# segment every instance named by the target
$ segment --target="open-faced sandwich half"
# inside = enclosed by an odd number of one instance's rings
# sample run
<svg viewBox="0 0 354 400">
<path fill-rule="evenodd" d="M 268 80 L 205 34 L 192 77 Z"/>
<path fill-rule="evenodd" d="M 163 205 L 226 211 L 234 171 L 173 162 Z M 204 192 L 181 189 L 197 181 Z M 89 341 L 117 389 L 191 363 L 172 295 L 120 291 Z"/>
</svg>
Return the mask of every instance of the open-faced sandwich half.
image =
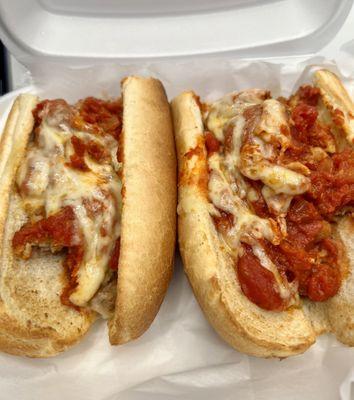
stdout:
<svg viewBox="0 0 354 400">
<path fill-rule="evenodd" d="M 108 101 L 90 97 L 71 105 L 64 100 L 40 100 L 32 94 L 22 94 L 15 100 L 3 133 L 0 146 L 0 350 L 14 354 L 35 357 L 53 356 L 80 341 L 99 314 L 108 319 L 110 344 L 120 344 L 139 337 L 150 325 L 159 310 L 171 278 L 175 244 L 176 168 L 174 144 L 169 106 L 163 87 L 159 81 L 151 78 L 128 77 L 122 81 L 122 98 Z"/>
<path fill-rule="evenodd" d="M 339 79 L 328 70 L 317 70 L 313 77 L 314 84 L 302 86 L 289 98 L 272 98 L 268 90 L 253 89 L 229 94 L 211 104 L 202 103 L 193 92 L 184 92 L 172 101 L 172 108 L 177 146 L 179 170 L 179 243 L 185 270 L 197 298 L 207 318 L 221 336 L 235 348 L 248 354 L 265 357 L 284 357 L 304 352 L 322 332 L 333 332 L 342 343 L 354 346 L 354 223 L 352 215 L 354 203 L 354 105 Z"/>
</svg>

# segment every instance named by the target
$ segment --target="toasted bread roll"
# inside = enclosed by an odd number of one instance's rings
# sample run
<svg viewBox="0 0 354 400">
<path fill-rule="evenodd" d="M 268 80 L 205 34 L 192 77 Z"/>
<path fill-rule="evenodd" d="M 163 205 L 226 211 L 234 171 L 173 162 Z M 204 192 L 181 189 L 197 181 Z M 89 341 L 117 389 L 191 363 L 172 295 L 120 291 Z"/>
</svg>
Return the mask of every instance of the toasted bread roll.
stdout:
<svg viewBox="0 0 354 400">
<path fill-rule="evenodd" d="M 220 218 L 220 210 L 213 205 L 210 179 L 219 149 L 225 154 L 231 142 L 220 141 L 221 128 L 227 119 L 234 118 L 233 138 L 236 150 L 246 144 L 238 135 L 244 128 L 247 136 L 252 134 L 255 125 L 247 124 L 247 113 L 237 111 L 236 97 L 240 96 L 245 104 L 251 104 L 254 115 L 259 114 L 259 136 L 264 133 L 265 141 L 274 140 L 287 146 L 287 134 L 280 117 L 281 104 L 268 99 L 269 93 L 252 90 L 226 97 L 223 116 L 210 105 L 203 115 L 199 100 L 193 92 L 182 93 L 171 102 L 177 148 L 179 176 L 178 209 L 178 224 L 179 244 L 185 271 L 198 301 L 207 318 L 220 336 L 236 349 L 247 354 L 263 357 L 285 357 L 301 353 L 314 343 L 319 334 L 331 331 L 344 343 L 354 346 L 353 323 L 354 282 L 352 282 L 353 256 L 352 230 L 353 224 L 351 215 L 336 218 L 333 234 L 338 244 L 338 264 L 341 270 L 342 284 L 337 294 L 324 302 L 303 301 L 293 294 L 294 288 L 285 281 L 284 291 L 280 291 L 280 300 L 289 302 L 279 310 L 266 310 L 249 300 L 241 286 L 237 272 L 237 261 L 241 253 L 242 241 L 237 242 L 236 249 L 232 247 L 233 235 L 240 235 L 248 216 L 243 206 L 239 205 L 232 219 L 243 221 L 227 236 L 221 234 L 214 218 Z M 320 88 L 323 100 L 320 104 L 319 114 L 327 113 L 324 107 L 333 111 L 333 106 L 329 105 L 336 92 L 336 114 L 342 112 L 346 122 L 335 128 L 340 136 L 340 143 L 337 137 L 337 148 L 343 149 L 343 139 L 349 146 L 351 132 L 352 102 L 337 78 L 326 70 L 315 73 L 315 81 Z M 235 150 L 224 164 L 224 168 L 236 168 L 236 174 L 249 172 L 256 176 L 255 180 L 263 180 L 265 187 L 269 182 L 265 173 L 273 166 L 264 161 L 259 153 L 257 161 L 259 168 L 262 162 L 265 169 L 249 170 Z M 293 171 L 304 176 L 302 181 L 306 183 L 298 194 L 308 190 L 308 171 L 297 164 L 292 164 L 291 174 L 285 171 L 283 179 L 293 179 Z M 289 207 L 292 199 L 282 179 L 278 197 L 269 191 L 273 198 Z M 225 200 L 219 204 L 231 207 L 224 188 L 222 192 Z M 210 128 L 218 142 L 214 139 L 207 143 Z M 285 209 L 273 209 L 281 219 Z M 209 116 L 213 113 L 214 120 L 206 122 L 205 115 Z M 257 243 L 257 239 L 244 238 L 250 243 Z M 258 104 L 262 104 L 264 114 L 260 114 Z M 244 187 L 236 180 L 240 193 Z M 291 301 L 285 297 L 289 290 Z M 277 245 L 279 238 L 272 238 Z M 275 185 L 275 174 L 271 184 Z M 317 97 L 317 91 L 310 94 Z M 258 221 L 254 218 L 252 227 Z M 244 196 L 242 203 L 248 202 Z M 228 219 L 225 224 L 232 224 Z M 331 115 L 326 115 L 331 121 Z"/>
<path fill-rule="evenodd" d="M 151 78 L 128 77 L 123 83 L 123 132 L 119 138 L 119 155 L 117 155 L 117 145 L 111 135 L 106 142 L 100 128 L 119 129 L 119 122 L 109 117 L 106 110 L 116 110 L 119 105 L 103 105 L 102 125 L 87 126 L 85 121 L 94 124 L 84 113 L 97 112 L 102 103 L 89 99 L 87 104 L 78 102 L 77 109 L 85 108 L 81 115 L 62 100 L 44 103 L 36 111 L 36 126 L 33 113 L 39 100 L 33 95 L 21 95 L 15 100 L 0 143 L 1 199 L 0 199 L 0 351 L 33 357 L 51 357 L 80 341 L 100 313 L 108 319 L 111 344 L 124 343 L 140 336 L 150 325 L 161 305 L 172 274 L 173 257 L 175 244 L 176 162 L 169 106 L 161 82 Z M 39 225 L 37 214 L 46 206 L 46 218 L 58 215 L 56 205 L 63 198 L 64 210 L 70 207 L 75 210 L 76 221 L 71 229 L 72 211 L 59 228 L 68 227 L 75 233 L 71 240 L 76 251 L 79 242 L 85 243 L 83 256 L 79 251 L 77 257 L 87 262 L 80 262 L 79 269 L 68 269 L 70 245 L 65 237 L 62 245 L 56 238 L 48 248 L 47 237 L 42 244 L 38 237 L 28 250 L 28 245 L 15 249 L 15 237 L 22 239 L 32 233 L 31 229 L 48 229 L 47 225 Z M 62 162 L 59 171 L 64 171 L 47 180 L 45 158 L 54 149 L 48 163 Z M 25 157 L 30 150 L 35 159 L 38 144 L 44 148 L 44 158 L 32 160 Z M 40 206 L 44 181 L 51 191 Z M 52 118 L 43 122 L 46 135 L 38 136 L 43 118 Z M 117 234 L 120 236 L 120 257 L 114 243 Z M 103 182 L 91 190 L 92 182 Z M 71 138 L 72 148 L 67 134 L 76 136 L 79 139 Z M 122 179 L 122 193 L 120 184 L 114 188 L 115 183 Z M 107 243 L 108 234 L 116 235 Z M 53 179 L 62 179 L 56 187 Z M 68 245 L 69 253 L 61 251 Z M 35 172 L 39 178 L 36 180 L 32 176 Z M 65 181 L 71 184 L 65 189 Z M 28 190 L 32 197 L 26 198 Z"/>
<path fill-rule="evenodd" d="M 176 160 L 171 118 L 169 107 L 163 87 L 158 80 L 129 77 L 123 81 L 123 105 L 124 109 L 123 132 L 123 201 L 121 235 L 121 246 L 118 273 L 116 306 L 114 315 L 109 324 L 109 336 L 112 344 L 122 344 L 138 337 L 149 327 L 156 315 L 162 302 L 172 275 L 176 229 Z"/>
</svg>

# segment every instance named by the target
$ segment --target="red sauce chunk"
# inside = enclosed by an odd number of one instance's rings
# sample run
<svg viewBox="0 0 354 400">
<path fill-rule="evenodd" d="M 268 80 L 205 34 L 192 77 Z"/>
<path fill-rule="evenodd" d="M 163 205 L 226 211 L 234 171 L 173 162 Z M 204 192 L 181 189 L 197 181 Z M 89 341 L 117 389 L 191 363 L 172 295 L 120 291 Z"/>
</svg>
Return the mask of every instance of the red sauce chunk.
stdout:
<svg viewBox="0 0 354 400">
<path fill-rule="evenodd" d="M 77 278 L 76 279 L 79 269 L 79 268 L 84 256 L 84 251 L 83 246 L 74 246 L 69 248 L 67 254 L 64 264 L 64 268 L 67 274 L 68 282 L 63 291 L 60 298 L 62 303 L 63 304 L 74 308 L 79 311 L 79 307 L 75 306 L 70 300 L 70 297 L 78 285 Z"/>
<path fill-rule="evenodd" d="M 38 103 L 35 108 L 32 112 L 36 126 L 39 126 L 41 123 L 43 118 L 43 114 L 45 111 L 45 115 L 51 117 L 56 113 L 58 109 L 69 111 L 72 110 L 70 106 L 65 100 L 61 99 L 56 99 L 52 100 L 44 100 Z"/>
<path fill-rule="evenodd" d="M 317 264 L 313 269 L 308 284 L 307 296 L 314 301 L 324 301 L 335 295 L 338 291 L 340 287 L 341 281 L 340 276 L 337 269 L 327 264 Z"/>
<path fill-rule="evenodd" d="M 319 168 L 311 173 L 311 188 L 308 194 L 308 198 L 314 203 L 321 214 L 327 218 L 331 218 L 345 206 L 354 206 L 354 150 L 349 149 L 336 154 L 327 160 L 323 167 L 319 166 Z"/>
<path fill-rule="evenodd" d="M 249 245 L 243 244 L 243 255 L 239 258 L 237 266 L 237 275 L 242 290 L 246 297 L 255 304 L 264 309 L 275 311 L 280 311 L 285 308 L 286 304 L 280 295 L 277 283 L 272 272 L 263 267 L 257 257 L 253 253 L 252 249 Z"/>
<path fill-rule="evenodd" d="M 288 277 L 290 275 L 299 282 L 299 293 L 315 301 L 324 301 L 336 294 L 340 286 L 340 271 L 337 265 L 337 247 L 334 241 L 328 237 L 331 233 L 331 227 L 319 214 L 314 205 L 300 197 L 295 199 L 287 217 L 288 235 L 279 246 L 268 245 L 268 253 L 280 270 L 285 270 Z M 320 279 L 321 285 L 321 291 L 316 294 L 313 287 L 320 287 L 316 283 Z"/>
<path fill-rule="evenodd" d="M 85 122 L 90 124 L 95 125 L 102 129 L 106 133 L 112 135 L 117 141 L 119 137 L 122 129 L 122 115 L 123 109 L 121 100 L 111 101 L 106 101 L 98 99 L 92 97 L 88 97 L 80 103 L 79 111 L 81 116 Z"/>
<path fill-rule="evenodd" d="M 251 202 L 250 203 L 256 215 L 262 218 L 267 218 L 271 217 L 271 213 L 262 195 L 261 191 L 262 187 L 262 183 L 260 181 L 256 181 L 246 178 L 245 177 L 245 181 L 256 191 L 257 195 L 257 199 Z"/>
<path fill-rule="evenodd" d="M 13 238 L 13 247 L 17 255 L 23 255 L 26 245 L 35 246 L 51 243 L 53 247 L 58 248 L 67 247 L 71 247 L 79 244 L 79 233 L 77 230 L 75 221 L 76 219 L 74 212 L 71 206 L 66 206 L 57 213 L 45 219 L 42 219 L 36 222 L 25 224 L 20 230 L 16 232 Z"/>
<path fill-rule="evenodd" d="M 116 270 L 118 269 L 118 265 L 120 252 L 120 238 L 118 238 L 115 244 L 111 257 L 109 262 L 109 266 L 112 270 Z"/>
<path fill-rule="evenodd" d="M 109 150 L 105 148 L 96 142 L 92 140 L 91 140 L 86 143 L 86 150 L 89 155 L 95 160 L 98 162 L 102 162 L 108 160 L 109 160 L 110 154 L 109 155 Z"/>
<path fill-rule="evenodd" d="M 76 136 L 72 136 L 71 138 L 71 142 L 73 146 L 74 152 L 74 154 L 70 156 L 70 163 L 67 164 L 73 168 L 83 171 L 88 171 L 89 167 L 86 165 L 84 157 L 85 153 L 86 146 L 84 142 L 79 138 Z"/>
<path fill-rule="evenodd" d="M 320 89 L 318 88 L 313 87 L 309 85 L 304 85 L 299 88 L 299 89 L 297 93 L 301 101 L 311 106 L 317 106 L 320 96 Z"/>
<path fill-rule="evenodd" d="M 318 115 L 316 107 L 308 105 L 305 103 L 301 103 L 296 106 L 292 112 L 291 116 L 294 123 L 296 129 L 301 133 L 306 133 L 312 128 L 316 121 Z"/>
<path fill-rule="evenodd" d="M 215 152 L 218 152 L 220 148 L 220 143 L 216 137 L 210 132 L 206 131 L 208 132 L 205 132 L 205 143 L 208 155 L 209 155 Z"/>
<path fill-rule="evenodd" d="M 110 160 L 110 154 L 108 149 L 106 149 L 98 143 L 92 140 L 86 142 L 76 136 L 71 136 L 71 142 L 73 146 L 74 152 L 70 157 L 70 162 L 67 164 L 71 167 L 82 171 L 86 171 L 90 170 L 85 161 L 84 157 L 86 153 L 92 157 L 96 161 L 100 163 L 105 161 Z"/>
<path fill-rule="evenodd" d="M 58 251 L 67 248 L 67 254 L 64 263 L 64 267 L 67 273 L 68 278 L 68 282 L 62 294 L 61 299 L 64 304 L 74 307 L 68 298 L 75 289 L 77 285 L 76 279 L 78 270 L 83 259 L 84 251 L 81 232 L 79 231 L 74 212 L 71 206 L 66 206 L 57 213 L 45 219 L 40 220 L 36 222 L 26 224 L 18 231 L 14 235 L 12 243 L 15 254 L 23 258 L 29 258 L 31 255 L 31 250 L 32 246 L 50 245 L 52 251 Z"/>
<path fill-rule="evenodd" d="M 214 222 L 216 227 L 220 232 L 225 233 L 233 226 L 234 219 L 232 214 L 225 212 L 220 210 L 220 216 L 217 216 L 213 217 Z"/>
</svg>

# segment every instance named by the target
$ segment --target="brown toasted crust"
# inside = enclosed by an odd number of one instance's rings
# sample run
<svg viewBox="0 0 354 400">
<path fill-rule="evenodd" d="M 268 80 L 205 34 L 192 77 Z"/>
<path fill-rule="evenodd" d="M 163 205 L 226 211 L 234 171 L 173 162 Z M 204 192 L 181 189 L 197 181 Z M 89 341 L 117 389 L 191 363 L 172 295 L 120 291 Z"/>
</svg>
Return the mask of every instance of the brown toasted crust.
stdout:
<svg viewBox="0 0 354 400">
<path fill-rule="evenodd" d="M 354 146 L 354 104 L 339 78 L 333 73 L 327 70 L 319 70 L 314 73 L 313 79 L 316 86 L 320 89 L 322 96 L 324 105 L 327 109 L 329 114 L 336 123 L 337 128 L 340 132 L 336 133 L 341 136 L 340 140 L 343 147 Z"/>
<path fill-rule="evenodd" d="M 344 246 L 344 251 L 341 252 L 340 263 L 342 269 L 344 273 L 345 278 L 338 294 L 327 302 L 327 309 L 329 325 L 329 330 L 335 334 L 338 340 L 347 345 L 354 346 L 354 260 L 354 221 L 353 217 L 349 215 L 341 219 L 336 227 L 337 234 Z"/>
<path fill-rule="evenodd" d="M 157 80 L 150 78 L 129 77 L 122 82 L 123 108 L 123 201 L 121 229 L 121 244 L 118 271 L 116 307 L 114 316 L 109 323 L 109 335 L 111 344 L 121 344 L 139 337 L 149 327 L 156 315 L 162 302 L 172 275 L 176 228 L 176 168 L 175 151 L 169 106 L 162 84 Z"/>
<path fill-rule="evenodd" d="M 190 158 L 191 150 L 202 143 L 203 123 L 199 107 L 194 94 L 187 91 L 172 101 L 172 109 L 177 147 L 180 182 L 179 187 L 178 223 L 179 235 L 179 243 L 185 270 L 197 298 L 207 318 L 221 336 L 235 348 L 248 354 L 265 357 L 283 357 L 303 352 L 313 343 L 318 335 L 327 332 L 333 332 L 339 340 L 348 345 L 354 345 L 354 246 L 353 238 L 354 222 L 351 215 L 342 218 L 336 226 L 336 236 L 340 243 L 339 262 L 344 277 L 344 281 L 338 294 L 327 302 L 319 303 L 304 301 L 302 309 L 286 311 L 279 314 L 260 310 L 241 293 L 232 264 L 222 247 L 209 214 L 207 197 L 198 182 L 198 177 L 206 174 L 206 157 L 205 146 L 195 157 Z M 353 105 L 342 84 L 335 75 L 327 71 L 322 70 L 315 73 L 315 82 L 324 97 L 323 106 L 327 108 L 330 116 L 335 118 L 336 109 L 343 113 L 345 121 L 337 132 L 346 138 L 343 138 L 347 146 L 351 144 L 350 139 L 353 135 L 352 117 Z"/>
<path fill-rule="evenodd" d="M 13 354 L 34 357 L 46 357 L 53 356 L 73 345 L 85 334 L 94 319 L 94 314 L 85 312 L 79 313 L 61 304 L 59 296 L 63 277 L 60 257 L 47 255 L 37 257 L 27 262 L 17 260 L 13 257 L 11 241 L 15 230 L 24 222 L 24 216 L 19 203 L 18 195 L 13 191 L 15 174 L 19 165 L 25 154 L 26 149 L 33 127 L 33 120 L 32 111 L 38 101 L 34 95 L 25 94 L 20 96 L 15 100 L 4 130 L 0 145 L 0 322 L 0 350 Z"/>
</svg>

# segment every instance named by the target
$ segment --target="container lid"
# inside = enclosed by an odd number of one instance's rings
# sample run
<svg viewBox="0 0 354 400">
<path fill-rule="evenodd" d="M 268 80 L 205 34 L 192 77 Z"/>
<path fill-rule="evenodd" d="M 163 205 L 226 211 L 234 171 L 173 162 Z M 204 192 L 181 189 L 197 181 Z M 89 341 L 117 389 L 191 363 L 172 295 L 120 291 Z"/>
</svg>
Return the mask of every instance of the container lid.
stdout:
<svg viewBox="0 0 354 400">
<path fill-rule="evenodd" d="M 69 57 L 71 64 L 86 64 L 91 62 L 115 60 L 120 62 L 194 56 L 199 55 L 218 55 L 229 54 L 239 57 L 272 57 L 309 54 L 315 53 L 334 37 L 344 22 L 353 4 L 352 0 L 193 0 L 25 0 L 0 0 L 0 35 L 5 44 L 18 60 L 27 66 L 35 57 L 57 62 L 67 62 Z"/>
</svg>

